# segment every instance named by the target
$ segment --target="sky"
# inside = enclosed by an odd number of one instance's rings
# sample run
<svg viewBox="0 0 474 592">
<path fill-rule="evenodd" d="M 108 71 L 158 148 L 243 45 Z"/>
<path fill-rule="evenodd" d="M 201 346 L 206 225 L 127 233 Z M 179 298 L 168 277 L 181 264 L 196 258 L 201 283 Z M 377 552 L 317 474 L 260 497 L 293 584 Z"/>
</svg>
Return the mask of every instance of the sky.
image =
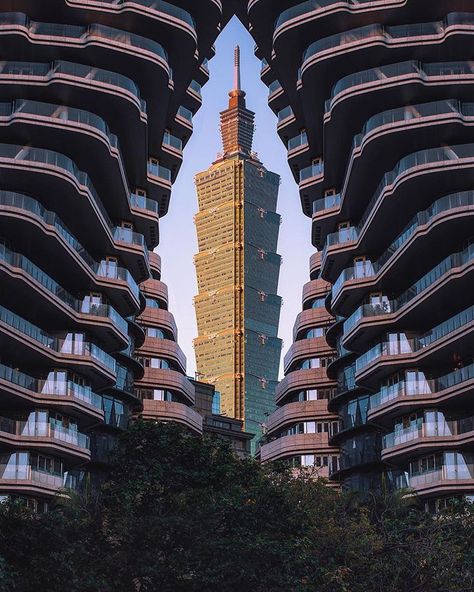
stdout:
<svg viewBox="0 0 474 592">
<path fill-rule="evenodd" d="M 195 174 L 208 168 L 221 150 L 221 141 L 219 129 L 219 112 L 227 108 L 229 91 L 233 84 L 233 54 L 235 45 L 239 43 L 241 50 L 242 89 L 247 92 L 247 107 L 256 113 L 256 129 L 254 148 L 266 168 L 280 175 L 282 179 L 277 210 L 282 215 L 278 251 L 282 256 L 278 294 L 283 298 L 279 334 L 284 342 L 282 356 L 292 343 L 292 330 L 296 316 L 301 309 L 301 295 L 303 284 L 309 280 L 309 258 L 314 249 L 311 245 L 311 220 L 302 213 L 297 185 L 292 176 L 287 162 L 286 149 L 276 133 L 277 119 L 267 104 L 268 88 L 260 81 L 260 62 L 253 53 L 254 43 L 250 35 L 235 16 L 222 32 L 216 43 L 216 54 L 209 64 L 210 80 L 203 88 L 203 105 L 193 119 L 194 132 L 184 151 L 184 161 L 173 189 L 169 212 L 160 222 L 160 244 L 157 249 L 162 259 L 162 279 L 169 287 L 169 309 L 174 314 L 178 327 L 178 341 L 187 357 L 187 374 L 194 377 L 195 369 L 195 356 L 192 344 L 197 332 L 193 298 L 198 293 L 193 257 L 197 250 L 197 239 L 193 218 L 198 208 L 194 180 Z"/>
</svg>

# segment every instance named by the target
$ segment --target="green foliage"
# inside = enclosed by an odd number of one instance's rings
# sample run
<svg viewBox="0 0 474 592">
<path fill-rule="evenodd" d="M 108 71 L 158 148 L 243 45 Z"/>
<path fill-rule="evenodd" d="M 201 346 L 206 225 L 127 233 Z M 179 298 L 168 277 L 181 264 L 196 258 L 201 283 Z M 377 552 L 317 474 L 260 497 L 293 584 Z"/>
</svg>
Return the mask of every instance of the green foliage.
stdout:
<svg viewBox="0 0 474 592">
<path fill-rule="evenodd" d="M 355 496 L 340 496 L 322 482 L 302 477 L 294 478 L 282 467 L 263 467 L 253 460 L 239 461 L 222 442 L 192 437 L 177 426 L 138 422 L 122 438 L 112 470 L 99 495 L 73 496 L 45 515 L 35 515 L 16 503 L 0 506 L 0 589 L 15 592 L 182 592 L 272 592 L 276 591 L 357 592 L 466 592 L 474 590 L 474 518 L 468 506 L 458 505 L 439 517 L 429 516 L 401 497 L 387 495 L 362 500 Z"/>
</svg>

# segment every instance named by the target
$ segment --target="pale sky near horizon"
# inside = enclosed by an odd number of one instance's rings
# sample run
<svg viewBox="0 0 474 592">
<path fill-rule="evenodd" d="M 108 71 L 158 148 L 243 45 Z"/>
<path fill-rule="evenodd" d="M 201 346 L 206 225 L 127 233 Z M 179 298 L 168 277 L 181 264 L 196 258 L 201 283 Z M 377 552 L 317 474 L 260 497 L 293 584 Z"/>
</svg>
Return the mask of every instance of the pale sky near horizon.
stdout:
<svg viewBox="0 0 474 592">
<path fill-rule="evenodd" d="M 193 257 L 197 250 L 197 240 L 193 218 L 198 209 L 194 181 L 194 174 L 208 168 L 221 150 L 221 140 L 219 130 L 219 112 L 228 107 L 228 91 L 232 88 L 233 76 L 233 52 L 236 44 L 241 45 L 242 87 L 247 93 L 247 107 L 256 112 L 256 129 L 254 149 L 267 169 L 277 173 L 282 177 L 277 210 L 282 216 L 278 248 L 283 260 L 280 271 L 279 290 L 284 302 L 281 313 L 279 335 L 284 341 L 282 357 L 292 342 L 292 330 L 296 315 L 301 309 L 301 293 L 303 284 L 309 280 L 309 257 L 315 251 L 311 244 L 311 220 L 302 213 L 297 185 L 288 166 L 285 147 L 276 133 L 277 119 L 267 104 L 268 88 L 260 81 L 260 63 L 253 53 L 254 43 L 250 35 L 234 16 L 216 42 L 216 55 L 209 63 L 210 79 L 203 89 L 203 105 L 193 119 L 194 133 L 185 149 L 184 162 L 173 188 L 169 212 L 160 222 L 160 244 L 157 251 L 162 257 L 163 280 L 168 286 L 170 299 L 169 308 L 174 315 L 178 326 L 178 341 L 187 357 L 187 374 L 194 377 L 195 359 L 192 342 L 197 333 L 193 297 L 198 293 Z"/>
</svg>

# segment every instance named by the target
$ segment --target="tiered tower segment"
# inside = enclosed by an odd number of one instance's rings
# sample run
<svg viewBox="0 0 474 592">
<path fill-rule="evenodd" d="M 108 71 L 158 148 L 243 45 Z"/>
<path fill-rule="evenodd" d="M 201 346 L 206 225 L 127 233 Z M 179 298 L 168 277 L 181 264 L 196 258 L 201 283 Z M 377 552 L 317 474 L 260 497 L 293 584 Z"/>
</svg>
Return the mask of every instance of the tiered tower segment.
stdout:
<svg viewBox="0 0 474 592">
<path fill-rule="evenodd" d="M 474 494 L 473 315 L 472 279 L 473 273 L 474 70 L 472 63 L 474 16 L 472 2 L 461 0 L 430 1 L 408 0 L 357 1 L 353 0 L 293 1 L 250 0 L 246 5 L 248 19 L 262 63 L 262 79 L 270 86 L 269 104 L 278 116 L 278 132 L 288 149 L 289 163 L 300 188 L 303 211 L 313 220 L 312 242 L 320 252 L 320 272 L 315 268 L 311 276 L 331 283 L 325 306 L 336 319 L 325 337 L 338 356 L 327 368 L 328 377 L 336 381 L 336 392 L 330 396 L 329 411 L 339 415 L 340 426 L 329 442 L 340 447 L 340 462 L 330 470 L 331 478 L 348 489 L 411 488 L 426 500 L 427 507 L 434 508 L 453 495 Z M 276 413 L 290 415 L 292 402 Z M 313 359 L 314 351 L 309 341 L 306 358 Z M 286 447 L 280 457 L 291 456 Z"/>
<path fill-rule="evenodd" d="M 281 342 L 277 337 L 281 300 L 277 295 L 280 257 L 276 252 L 280 218 L 276 211 L 279 182 L 279 176 L 266 170 L 252 151 L 252 142 L 254 131 L 254 113 L 246 108 L 245 93 L 240 86 L 240 61 L 239 48 L 235 48 L 234 87 L 229 94 L 229 108 L 221 113 L 221 129 L 224 154 L 207 170 L 195 176 L 200 210 L 195 218 L 198 238 L 199 253 L 195 257 L 199 293 L 195 300 L 199 336 L 194 341 L 199 378 L 215 385 L 217 390 L 221 392 L 222 412 L 229 416 L 244 420 L 246 431 L 259 435 L 268 413 L 274 409 L 273 397 L 278 377 Z"/>
</svg>

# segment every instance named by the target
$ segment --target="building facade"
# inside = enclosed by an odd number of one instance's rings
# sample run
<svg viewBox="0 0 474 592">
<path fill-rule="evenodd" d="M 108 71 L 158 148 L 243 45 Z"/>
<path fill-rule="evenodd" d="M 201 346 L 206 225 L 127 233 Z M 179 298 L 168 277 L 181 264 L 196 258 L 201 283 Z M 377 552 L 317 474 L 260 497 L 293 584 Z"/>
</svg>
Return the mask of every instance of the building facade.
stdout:
<svg viewBox="0 0 474 592">
<path fill-rule="evenodd" d="M 0 0 L 0 33 L 2 57 L 0 77 L 0 497 L 17 496 L 39 511 L 46 509 L 51 498 L 64 487 L 76 489 L 87 474 L 101 476 L 118 433 L 126 427 L 132 414 L 156 419 L 171 418 L 199 432 L 203 421 L 190 407 L 194 401 L 194 388 L 185 375 L 185 359 L 176 343 L 176 327 L 167 306 L 166 286 L 160 281 L 160 258 L 152 252 L 159 240 L 158 222 L 167 212 L 171 187 L 181 164 L 183 149 L 192 132 L 192 116 L 201 105 L 200 86 L 208 80 L 207 62 L 223 16 L 219 0 L 192 2 L 53 0 L 44 3 L 31 0 Z"/>
<path fill-rule="evenodd" d="M 279 176 L 266 170 L 252 150 L 254 127 L 254 113 L 246 108 L 245 94 L 240 85 L 240 59 L 238 46 L 235 53 L 235 75 L 234 88 L 229 94 L 229 108 L 221 113 L 221 126 L 223 153 L 208 170 L 196 175 L 199 210 L 195 218 L 199 250 L 195 258 L 199 294 L 194 298 L 199 333 L 194 343 L 199 378 L 215 385 L 222 395 L 222 414 L 244 421 L 245 430 L 259 436 L 268 413 L 273 411 L 282 341 L 277 337 L 281 300 L 277 293 L 279 271 L 281 260 L 276 252 L 280 218 L 276 211 L 279 183 Z"/>
<path fill-rule="evenodd" d="M 336 318 L 325 337 L 338 356 L 327 366 L 327 375 L 337 385 L 329 400 L 329 413 L 339 415 L 340 425 L 328 442 L 340 448 L 340 462 L 330 469 L 331 479 L 352 490 L 412 488 L 433 508 L 452 495 L 474 495 L 473 314 L 473 200 L 474 132 L 472 44 L 474 39 L 474 16 L 472 2 L 451 0 L 436 2 L 388 0 L 367 3 L 333 0 L 314 2 L 251 0 L 243 8 L 257 45 L 256 53 L 262 60 L 262 79 L 269 85 L 269 104 L 278 116 L 278 133 L 288 149 L 288 160 L 299 187 L 303 210 L 312 220 L 312 241 L 320 254 L 320 271 L 311 275 L 331 285 L 324 306 Z M 293 412 L 291 401 L 270 418 L 271 426 Z M 289 357 L 301 346 L 297 333 Z M 312 359 L 314 351 L 308 342 L 306 359 Z"/>
</svg>

